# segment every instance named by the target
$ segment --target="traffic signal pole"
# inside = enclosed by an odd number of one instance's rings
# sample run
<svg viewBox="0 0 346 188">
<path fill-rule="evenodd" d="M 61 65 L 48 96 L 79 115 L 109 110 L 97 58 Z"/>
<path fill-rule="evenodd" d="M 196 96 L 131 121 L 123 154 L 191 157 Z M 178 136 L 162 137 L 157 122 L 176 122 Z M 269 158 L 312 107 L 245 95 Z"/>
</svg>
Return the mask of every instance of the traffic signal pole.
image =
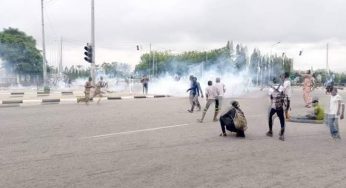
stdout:
<svg viewBox="0 0 346 188">
<path fill-rule="evenodd" d="M 90 73 L 91 76 L 94 84 L 95 84 L 95 75 L 96 77 L 95 72 L 95 25 L 94 8 L 94 0 L 91 0 L 91 43 L 92 55 L 92 59 Z"/>
</svg>

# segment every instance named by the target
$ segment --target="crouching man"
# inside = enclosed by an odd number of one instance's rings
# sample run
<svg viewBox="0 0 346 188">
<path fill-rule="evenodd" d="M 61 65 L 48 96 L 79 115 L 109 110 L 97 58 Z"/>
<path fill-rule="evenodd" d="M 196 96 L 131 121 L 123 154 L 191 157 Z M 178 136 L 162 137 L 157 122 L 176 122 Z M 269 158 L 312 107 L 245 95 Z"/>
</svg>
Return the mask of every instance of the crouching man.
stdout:
<svg viewBox="0 0 346 188">
<path fill-rule="evenodd" d="M 238 102 L 236 101 L 231 102 L 232 108 L 222 115 L 221 116 L 219 120 L 220 122 L 222 133 L 221 132 L 220 136 L 227 136 L 226 131 L 226 129 L 231 132 L 236 132 L 236 137 L 245 137 L 245 133 L 244 133 L 247 128 L 246 121 L 243 111 L 241 110 Z"/>
</svg>

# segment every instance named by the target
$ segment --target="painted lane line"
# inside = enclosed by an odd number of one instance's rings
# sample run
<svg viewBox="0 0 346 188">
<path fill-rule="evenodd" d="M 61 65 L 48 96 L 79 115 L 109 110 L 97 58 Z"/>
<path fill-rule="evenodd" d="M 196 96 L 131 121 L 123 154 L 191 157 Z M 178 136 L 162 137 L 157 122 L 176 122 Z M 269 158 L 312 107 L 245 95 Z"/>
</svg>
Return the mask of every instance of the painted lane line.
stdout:
<svg viewBox="0 0 346 188">
<path fill-rule="evenodd" d="M 85 137 L 85 139 L 92 138 L 111 137 L 109 136 L 122 135 L 136 133 L 140 132 L 153 131 L 163 129 L 178 127 L 190 125 L 188 124 L 178 124 L 180 125 L 176 125 L 161 127 L 152 128 L 137 130 L 129 131 L 114 133 L 107 134 L 101 135 L 97 135 L 89 137 Z"/>
</svg>

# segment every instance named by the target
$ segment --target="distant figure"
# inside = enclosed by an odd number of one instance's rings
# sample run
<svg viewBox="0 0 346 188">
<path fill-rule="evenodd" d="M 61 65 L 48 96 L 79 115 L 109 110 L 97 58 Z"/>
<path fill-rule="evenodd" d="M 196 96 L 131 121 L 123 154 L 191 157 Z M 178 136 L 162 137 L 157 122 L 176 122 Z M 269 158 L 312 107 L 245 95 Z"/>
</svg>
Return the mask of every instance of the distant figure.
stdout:
<svg viewBox="0 0 346 188">
<path fill-rule="evenodd" d="M 269 91 L 269 94 L 271 102 L 271 107 L 269 115 L 269 130 L 266 134 L 267 136 L 272 137 L 273 135 L 272 126 L 273 128 L 273 116 L 275 113 L 279 117 L 281 128 L 280 135 L 279 139 L 283 141 L 284 141 L 285 123 L 284 110 L 284 106 L 285 94 L 283 90 L 283 86 L 282 85 L 275 85 L 276 84 L 277 84 L 277 80 L 275 79 L 273 80 L 274 84 L 274 86 L 271 87 Z"/>
<path fill-rule="evenodd" d="M 334 87 L 334 83 L 333 78 L 331 75 L 330 78 L 326 81 L 325 85 L 326 89 L 326 94 L 331 94 L 332 91 Z"/>
<path fill-rule="evenodd" d="M 145 94 L 145 96 L 148 92 L 148 85 L 149 79 L 146 75 L 142 77 L 141 82 L 143 86 L 143 94 Z"/>
<path fill-rule="evenodd" d="M 332 138 L 337 139 L 341 139 L 339 131 L 339 117 L 341 121 L 343 119 L 344 119 L 345 104 L 341 102 L 343 102 L 343 100 L 341 96 L 337 94 L 337 88 L 333 88 L 332 93 L 331 91 L 330 103 L 329 107 L 328 118 L 327 123 L 330 128 L 330 131 Z"/>
<path fill-rule="evenodd" d="M 303 74 L 304 78 L 303 87 L 303 92 L 304 92 L 303 96 L 305 103 L 305 107 L 310 108 L 311 108 L 312 98 L 311 93 L 313 89 L 314 81 L 313 76 L 312 78 L 311 71 L 309 70 L 305 73 L 307 74 Z"/>
<path fill-rule="evenodd" d="M 211 104 L 215 103 L 215 109 L 213 121 L 217 121 L 217 117 L 219 110 L 219 103 L 217 98 L 219 95 L 218 89 L 214 86 L 212 85 L 212 81 L 208 81 L 208 87 L 206 89 L 205 93 L 207 102 L 202 114 L 202 118 L 197 120 L 199 121 L 198 122 L 202 123 L 206 114 L 207 111 Z"/>
<path fill-rule="evenodd" d="M 226 131 L 226 129 L 231 132 L 236 132 L 236 136 L 239 137 L 245 137 L 245 133 L 244 132 L 246 129 L 246 127 L 240 128 L 240 127 L 238 128 L 236 127 L 235 122 L 236 118 L 238 118 L 245 117 L 243 112 L 240 108 L 239 103 L 236 101 L 234 101 L 230 104 L 232 105 L 231 109 L 230 109 L 220 116 L 220 122 L 222 133 L 221 132 L 220 136 L 227 136 Z M 237 116 L 240 112 L 241 116 Z"/>
<path fill-rule="evenodd" d="M 68 79 L 68 86 L 70 89 L 72 82 L 70 78 L 68 78 Z"/>
<path fill-rule="evenodd" d="M 189 89 L 187 89 L 187 92 L 189 92 L 189 99 L 191 107 L 191 109 L 188 109 L 188 112 L 193 113 L 194 109 L 194 108 L 197 104 L 196 99 L 196 97 L 199 92 L 199 90 L 197 82 L 192 74 L 191 76 L 190 74 L 189 81 L 190 79 L 190 84 L 191 84 Z"/>
<path fill-rule="evenodd" d="M 94 94 L 92 98 L 96 97 L 97 95 L 99 98 L 97 102 L 97 104 L 99 104 L 101 99 L 103 96 L 104 91 L 102 91 L 102 88 L 105 88 L 107 85 L 107 83 L 103 81 L 103 77 L 101 76 L 99 81 L 96 85 L 96 88 Z"/>
<path fill-rule="evenodd" d="M 174 80 L 178 82 L 179 80 L 180 82 L 180 77 L 177 73 L 176 75 L 175 73 Z"/>
<path fill-rule="evenodd" d="M 90 76 L 87 82 L 86 82 L 84 86 L 85 90 L 84 91 L 85 97 L 83 98 L 77 98 L 77 103 L 82 102 L 86 102 L 84 103 L 88 104 L 90 100 L 90 92 L 91 88 L 95 88 L 94 87 L 92 84 L 92 79 Z"/>
<path fill-rule="evenodd" d="M 219 111 L 221 111 L 223 99 L 224 94 L 226 91 L 225 86 L 226 85 L 220 82 L 220 78 L 218 77 L 216 78 L 216 82 L 215 86 L 218 90 L 219 93 L 218 97 L 219 107 Z"/>
<path fill-rule="evenodd" d="M 203 92 L 201 88 L 200 84 L 197 80 L 197 77 L 194 77 L 194 81 L 195 81 L 198 87 L 197 95 L 195 96 L 194 100 L 198 109 L 199 112 L 201 110 L 201 106 L 198 98 L 200 95 L 202 99 L 204 96 L 203 97 Z"/>
</svg>

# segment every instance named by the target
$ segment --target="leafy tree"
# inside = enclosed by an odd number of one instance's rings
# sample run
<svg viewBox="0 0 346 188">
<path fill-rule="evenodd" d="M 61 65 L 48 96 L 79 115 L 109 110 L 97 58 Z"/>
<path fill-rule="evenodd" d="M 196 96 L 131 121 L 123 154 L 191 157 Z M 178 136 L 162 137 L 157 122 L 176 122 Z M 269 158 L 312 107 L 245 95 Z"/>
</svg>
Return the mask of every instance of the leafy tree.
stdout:
<svg viewBox="0 0 346 188">
<path fill-rule="evenodd" d="M 14 73 L 23 74 L 42 74 L 42 57 L 39 50 L 36 47 L 36 42 L 32 37 L 27 35 L 23 32 L 13 28 L 9 28 L 3 30 L 0 34 L 0 57 L 5 63 L 5 68 L 9 71 Z"/>
</svg>

